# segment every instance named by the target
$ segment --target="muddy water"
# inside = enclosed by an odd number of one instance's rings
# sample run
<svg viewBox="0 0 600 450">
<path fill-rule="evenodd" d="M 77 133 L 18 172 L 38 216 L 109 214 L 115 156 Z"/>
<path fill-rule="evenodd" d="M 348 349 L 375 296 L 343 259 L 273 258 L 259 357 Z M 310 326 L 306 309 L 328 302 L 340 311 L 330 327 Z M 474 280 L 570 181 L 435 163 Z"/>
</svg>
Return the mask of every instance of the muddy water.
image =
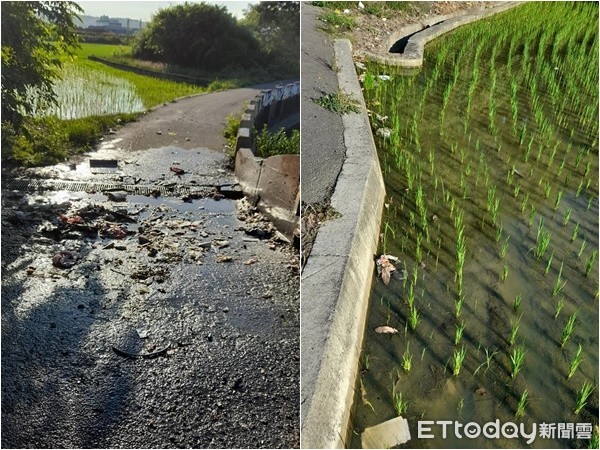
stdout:
<svg viewBox="0 0 600 450">
<path fill-rule="evenodd" d="M 508 91 L 505 50 L 496 61 L 498 74 L 496 122 L 499 127 L 497 138 L 488 129 L 489 70 L 483 66 L 466 133 L 463 127 L 470 67 L 466 66 L 451 97 L 442 127 L 439 119 L 444 83 L 437 83 L 429 93 L 418 124 L 420 152 L 410 131 L 414 111 L 432 69 L 428 66 L 411 80 L 384 67 L 369 67 L 369 72 L 393 75 L 390 85 L 365 95 L 370 108 L 393 123 L 396 117 L 401 142 L 377 139 L 387 192 L 381 251 L 400 257 L 397 274 L 405 270 L 407 277 L 395 276 L 387 286 L 378 278 L 374 282 L 348 446 L 359 447 L 362 430 L 396 417 L 394 394 L 400 393 L 409 406 L 402 416 L 408 419 L 412 437 L 406 448 L 513 448 L 517 447 L 552 448 L 587 446 L 589 441 L 570 438 L 537 439 L 529 446 L 524 439 L 459 439 L 452 433 L 442 440 L 440 427 L 433 429 L 434 439 L 417 439 L 418 420 L 443 420 L 484 423 L 494 421 L 532 424 L 571 422 L 598 423 L 598 258 L 586 277 L 586 264 L 598 247 L 598 136 L 580 127 L 571 135 L 569 128 L 556 125 L 552 143 L 558 143 L 554 159 L 537 126 L 528 96 L 519 96 L 519 124 L 526 124 L 534 138 L 530 157 L 524 161 L 524 147 L 511 130 Z M 464 269 L 464 301 L 459 318 L 455 314 L 457 233 L 454 221 L 458 210 L 464 211 L 466 254 Z M 419 174 L 427 211 L 429 243 L 424 232 L 414 197 L 419 175 L 410 189 L 404 165 L 397 160 L 412 159 L 412 172 Z M 586 380 L 597 387 L 578 417 L 573 414 L 577 392 Z M 539 261 L 534 254 L 540 220 L 551 235 L 550 245 Z M 409 324 L 408 294 L 415 267 L 417 272 L 414 294 L 419 320 L 414 331 Z M 523 369 L 512 378 L 510 356 L 517 345 L 526 349 Z M 500 204 L 496 225 L 487 209 L 488 187 L 495 185 Z M 569 315 L 577 313 L 575 329 L 563 348 L 560 340 Z M 580 343 L 584 360 L 570 380 L 566 374 Z M 464 346 L 466 355 L 459 374 L 454 377 L 452 355 Z M 524 416 L 515 420 L 519 400 L 526 389 L 529 394 Z M 373 329 L 385 324 L 401 330 L 397 335 L 377 334 Z M 549 94 L 540 89 L 539 96 L 552 120 Z M 510 344 L 511 327 L 520 319 L 515 345 Z M 410 372 L 401 368 L 404 354 L 412 355 Z M 562 265 L 562 289 L 558 294 L 552 293 Z M 461 343 L 455 345 L 456 327 L 465 323 Z M 568 123 L 577 124 L 577 112 L 567 109 Z M 416 249 L 419 233 L 422 256 L 419 262 Z M 580 179 L 590 185 L 577 194 Z M 518 294 L 523 299 L 518 309 L 513 305 Z M 507 242 L 505 257 L 501 256 L 502 243 Z M 540 144 L 544 149 L 538 161 L 536 155 Z M 383 125 L 373 120 L 375 130 Z M 579 164 L 577 152 L 583 147 Z M 553 260 L 545 273 L 551 253 Z M 593 95 L 582 98 L 594 102 Z"/>
</svg>

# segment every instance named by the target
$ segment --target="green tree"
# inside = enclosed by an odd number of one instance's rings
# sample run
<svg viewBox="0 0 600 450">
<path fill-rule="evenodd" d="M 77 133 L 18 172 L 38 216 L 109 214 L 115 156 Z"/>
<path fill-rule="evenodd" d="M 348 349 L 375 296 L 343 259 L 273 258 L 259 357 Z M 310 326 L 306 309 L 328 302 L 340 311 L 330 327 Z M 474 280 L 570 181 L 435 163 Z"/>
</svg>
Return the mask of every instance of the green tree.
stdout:
<svg viewBox="0 0 600 450">
<path fill-rule="evenodd" d="M 281 68 L 286 68 L 285 72 L 290 76 L 299 77 L 300 45 L 300 3 L 289 1 L 264 1 L 257 4 L 251 5 L 245 16 L 243 23 L 251 29 L 261 44 L 261 48 L 267 54 L 270 63 Z"/>
<path fill-rule="evenodd" d="M 261 65 L 259 44 L 250 31 L 240 26 L 235 18 L 222 6 L 203 3 L 187 3 L 160 10 L 153 18 L 150 24 L 139 36 L 134 46 L 134 55 L 139 58 L 153 60 L 175 65 L 214 71 L 227 67 L 244 68 Z"/>
<path fill-rule="evenodd" d="M 31 113 L 35 106 L 34 102 L 45 104 L 56 101 L 53 89 L 53 80 L 58 77 L 65 55 L 70 55 L 78 43 L 73 20 L 78 12 L 82 12 L 81 8 L 74 2 L 3 1 L 0 7 L 1 15 L 1 108 L 3 129 L 8 124 L 15 130 L 21 129 L 24 116 Z M 26 95 L 32 89 L 39 93 L 34 97 Z"/>
</svg>

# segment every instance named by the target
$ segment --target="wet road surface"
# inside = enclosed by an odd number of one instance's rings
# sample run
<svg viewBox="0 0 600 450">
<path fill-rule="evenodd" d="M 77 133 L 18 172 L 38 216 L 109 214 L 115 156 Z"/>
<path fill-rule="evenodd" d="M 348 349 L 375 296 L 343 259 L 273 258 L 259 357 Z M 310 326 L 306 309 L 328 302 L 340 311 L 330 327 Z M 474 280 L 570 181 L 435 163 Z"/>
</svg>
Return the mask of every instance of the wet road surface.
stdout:
<svg viewBox="0 0 600 450">
<path fill-rule="evenodd" d="M 278 240 L 277 232 L 243 201 L 226 199 L 213 187 L 236 182 L 225 168 L 224 155 L 204 147 L 184 148 L 150 143 L 147 150 L 127 150 L 108 138 L 104 150 L 121 155 L 117 173 L 91 176 L 85 159 L 75 166 L 63 165 L 35 171 L 35 176 L 87 182 L 100 180 L 113 185 L 145 185 L 173 189 L 181 186 L 195 193 L 191 196 L 172 195 L 153 197 L 124 192 L 124 201 L 100 190 L 86 193 L 75 189 L 34 191 L 2 189 L 2 446 L 15 448 L 80 447 L 149 447 L 297 447 L 299 443 L 299 292 L 297 252 Z M 182 176 L 170 171 L 173 164 L 185 170 Z"/>
</svg>

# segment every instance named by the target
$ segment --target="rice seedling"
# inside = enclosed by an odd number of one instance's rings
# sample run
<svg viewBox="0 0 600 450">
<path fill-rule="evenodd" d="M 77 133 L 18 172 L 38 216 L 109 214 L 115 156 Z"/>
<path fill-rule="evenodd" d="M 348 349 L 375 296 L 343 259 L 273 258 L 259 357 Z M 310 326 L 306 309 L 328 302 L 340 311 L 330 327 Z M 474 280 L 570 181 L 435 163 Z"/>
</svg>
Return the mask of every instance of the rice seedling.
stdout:
<svg viewBox="0 0 600 450">
<path fill-rule="evenodd" d="M 576 197 L 577 199 L 580 195 L 582 191 L 584 184 L 584 178 L 582 178 L 578 186 L 576 193 Z"/>
<path fill-rule="evenodd" d="M 500 224 L 496 229 L 496 242 L 498 243 L 502 237 L 503 227 L 501 223 Z"/>
<path fill-rule="evenodd" d="M 526 207 L 529 200 L 529 193 L 527 193 L 524 197 L 522 201 L 521 200 L 520 212 L 523 213 Z"/>
<path fill-rule="evenodd" d="M 521 321 L 522 313 L 517 320 L 513 323 L 512 318 L 511 321 L 511 331 L 509 339 L 509 345 L 511 346 L 515 344 L 520 324 L 520 319 Z"/>
<path fill-rule="evenodd" d="M 583 360 L 582 353 L 582 348 L 581 344 L 578 344 L 578 349 L 575 355 L 571 361 L 569 371 L 566 379 L 570 379 L 575 373 Z"/>
<path fill-rule="evenodd" d="M 587 401 L 594 390 L 593 385 L 587 381 L 585 381 L 582 386 L 577 395 L 574 411 L 574 415 L 578 415 L 581 411 L 587 404 Z"/>
<path fill-rule="evenodd" d="M 547 199 L 549 198 L 551 191 L 551 185 L 548 183 L 550 182 L 546 182 L 544 189 L 544 198 Z"/>
<path fill-rule="evenodd" d="M 368 353 L 366 353 L 363 355 L 362 362 L 362 369 L 364 372 L 368 372 L 370 369 L 370 357 Z"/>
<path fill-rule="evenodd" d="M 409 323 L 410 325 L 412 330 L 415 330 L 419 322 L 420 318 L 420 316 L 416 308 L 414 306 L 410 308 Z"/>
<path fill-rule="evenodd" d="M 549 270 L 550 269 L 554 254 L 554 249 L 551 253 L 546 266 L 544 273 L 545 277 L 548 274 Z"/>
<path fill-rule="evenodd" d="M 525 409 L 528 403 L 528 391 L 529 390 L 525 389 L 520 398 L 515 415 L 515 419 L 519 419 L 525 415 Z"/>
<path fill-rule="evenodd" d="M 572 208 L 570 207 L 566 210 L 565 215 L 565 216 L 563 220 L 563 226 L 565 226 L 568 224 L 572 210 Z"/>
<path fill-rule="evenodd" d="M 589 443 L 587 448 L 590 449 L 596 449 L 600 448 L 599 429 L 598 425 L 595 425 L 592 432 L 592 436 Z"/>
<path fill-rule="evenodd" d="M 517 294 L 513 303 L 513 309 L 517 312 L 520 307 L 522 302 L 522 298 L 521 294 Z"/>
<path fill-rule="evenodd" d="M 503 266 L 502 274 L 501 277 L 501 281 L 505 281 L 508 275 L 508 263 L 505 263 Z"/>
<path fill-rule="evenodd" d="M 409 349 L 409 345 L 407 342 L 407 347 L 402 357 L 402 368 L 406 373 L 410 372 L 412 365 L 412 355 Z"/>
<path fill-rule="evenodd" d="M 504 259 L 506 256 L 508 245 L 510 239 L 510 235 L 509 234 L 501 245 L 500 254 L 501 259 Z"/>
<path fill-rule="evenodd" d="M 415 297 L 414 290 L 414 281 L 409 284 L 407 298 L 407 302 L 408 304 L 410 309 L 413 309 Z"/>
<path fill-rule="evenodd" d="M 589 211 L 593 202 L 594 198 L 594 196 L 590 196 L 588 200 L 587 207 L 586 206 L 586 211 Z"/>
<path fill-rule="evenodd" d="M 460 373 L 464 360 L 466 356 L 466 351 L 463 345 L 460 350 L 456 349 L 454 350 L 453 359 L 453 375 L 457 377 Z"/>
<path fill-rule="evenodd" d="M 464 300 L 464 298 L 462 295 L 458 295 L 455 301 L 455 316 L 456 318 L 460 317 L 460 315 L 462 308 Z"/>
<path fill-rule="evenodd" d="M 575 312 L 569 317 L 565 326 L 562 333 L 561 342 L 561 348 L 563 348 L 573 332 L 575 327 L 575 321 L 577 316 L 577 312 Z"/>
<path fill-rule="evenodd" d="M 394 391 L 393 396 L 393 403 L 394 409 L 397 415 L 397 416 L 401 416 L 405 414 L 406 414 L 408 407 L 408 402 L 403 399 L 402 393 L 395 393 Z"/>
<path fill-rule="evenodd" d="M 526 350 L 521 346 L 515 348 L 510 356 L 511 364 L 511 378 L 515 378 L 522 368 L 523 367 Z"/>
<path fill-rule="evenodd" d="M 554 211 L 556 211 L 557 210 L 559 205 L 562 198 L 563 192 L 561 189 L 557 194 L 557 195 L 554 206 Z"/>
<path fill-rule="evenodd" d="M 588 161 L 586 164 L 585 172 L 584 173 L 584 177 L 587 177 L 588 173 L 589 174 L 591 167 L 591 161 Z"/>
<path fill-rule="evenodd" d="M 549 245 L 551 237 L 551 232 L 544 227 L 543 218 L 539 222 L 536 241 L 537 245 L 534 249 L 534 254 L 538 260 L 544 255 Z"/>
<path fill-rule="evenodd" d="M 577 239 L 578 235 L 579 227 L 579 223 L 577 223 L 574 228 L 571 238 L 571 242 L 573 242 Z"/>
<path fill-rule="evenodd" d="M 462 338 L 465 326 L 465 325 L 463 320 L 460 325 L 456 324 L 455 327 L 456 327 L 455 332 L 455 338 L 454 340 L 455 346 L 458 346 Z"/>
<path fill-rule="evenodd" d="M 530 208 L 530 213 L 529 218 L 528 225 L 530 228 L 533 224 L 535 216 L 536 209 L 534 205 L 531 205 Z"/>
<path fill-rule="evenodd" d="M 553 291 L 552 295 L 555 296 L 562 292 L 566 283 L 566 279 L 563 283 L 562 277 L 562 273 L 564 261 L 561 264 L 559 271 L 553 287 Z"/>
<path fill-rule="evenodd" d="M 585 274 L 586 279 L 589 275 L 595 262 L 597 255 L 598 252 L 595 250 L 590 256 L 586 264 L 585 273 Z"/>
<path fill-rule="evenodd" d="M 577 255 L 578 259 L 580 258 L 586 246 L 587 242 L 587 238 L 584 238 L 581 245 Z"/>
<path fill-rule="evenodd" d="M 564 306 L 564 297 L 561 296 L 558 301 L 557 304 L 555 312 L 554 319 L 556 320 L 562 310 Z"/>
</svg>

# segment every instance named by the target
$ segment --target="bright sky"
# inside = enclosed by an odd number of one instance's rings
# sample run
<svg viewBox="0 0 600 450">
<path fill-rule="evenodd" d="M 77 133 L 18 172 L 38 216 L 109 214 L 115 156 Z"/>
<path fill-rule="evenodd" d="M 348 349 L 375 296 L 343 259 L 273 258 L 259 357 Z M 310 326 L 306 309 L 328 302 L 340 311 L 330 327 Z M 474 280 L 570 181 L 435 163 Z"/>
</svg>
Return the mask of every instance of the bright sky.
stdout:
<svg viewBox="0 0 600 450">
<path fill-rule="evenodd" d="M 152 15 L 156 13 L 159 9 L 168 7 L 180 3 L 184 3 L 184 1 L 79 1 L 78 3 L 84 11 L 84 15 L 96 16 L 107 15 L 111 17 L 128 18 L 136 20 L 150 21 Z M 246 1 L 206 1 L 206 3 L 212 3 L 224 6 L 235 16 L 239 18 L 243 16 L 243 11 L 248 8 L 249 4 L 259 3 L 255 0 L 248 0 Z"/>
</svg>

